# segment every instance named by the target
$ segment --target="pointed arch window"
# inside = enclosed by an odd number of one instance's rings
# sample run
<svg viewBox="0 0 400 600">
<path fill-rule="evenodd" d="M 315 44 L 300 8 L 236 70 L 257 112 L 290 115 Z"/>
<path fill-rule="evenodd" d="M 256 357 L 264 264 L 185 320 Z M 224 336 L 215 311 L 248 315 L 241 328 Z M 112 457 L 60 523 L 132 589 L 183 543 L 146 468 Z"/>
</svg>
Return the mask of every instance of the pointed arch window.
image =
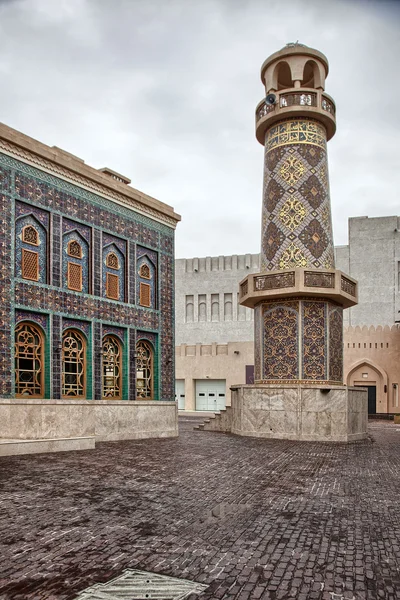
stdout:
<svg viewBox="0 0 400 600">
<path fill-rule="evenodd" d="M 33 244 L 31 245 L 38 246 L 39 244 L 39 233 L 35 227 L 31 225 L 25 225 L 27 226 L 23 227 L 22 234 L 22 241 L 28 244 Z"/>
<path fill-rule="evenodd" d="M 121 344 L 117 338 L 111 335 L 106 335 L 103 340 L 102 353 L 103 391 L 102 394 L 103 399 L 122 399 L 122 349 Z"/>
<path fill-rule="evenodd" d="M 118 258 L 117 256 L 114 252 L 110 252 L 107 256 L 106 260 L 106 264 L 108 268 L 112 269 L 119 270 L 120 267 Z"/>
<path fill-rule="evenodd" d="M 154 354 L 152 346 L 147 340 L 141 340 L 137 342 L 136 349 L 136 400 L 149 400 L 153 399 L 154 387 Z"/>
<path fill-rule="evenodd" d="M 150 279 L 151 277 L 150 269 L 148 264 L 145 263 L 141 265 L 139 272 L 140 277 L 141 277 L 145 279 Z"/>
<path fill-rule="evenodd" d="M 27 397 L 44 398 L 44 344 L 43 335 L 40 329 L 35 325 L 29 322 L 20 322 L 15 329 L 15 392 L 17 397 Z"/>
<path fill-rule="evenodd" d="M 82 249 L 81 245 L 77 240 L 73 239 L 68 242 L 67 247 L 67 252 L 69 256 L 77 258 L 82 258 Z"/>
<path fill-rule="evenodd" d="M 68 329 L 63 333 L 62 340 L 62 395 L 64 398 L 71 397 L 71 398 L 84 397 L 86 393 L 86 341 L 83 335 L 78 330 Z"/>
</svg>

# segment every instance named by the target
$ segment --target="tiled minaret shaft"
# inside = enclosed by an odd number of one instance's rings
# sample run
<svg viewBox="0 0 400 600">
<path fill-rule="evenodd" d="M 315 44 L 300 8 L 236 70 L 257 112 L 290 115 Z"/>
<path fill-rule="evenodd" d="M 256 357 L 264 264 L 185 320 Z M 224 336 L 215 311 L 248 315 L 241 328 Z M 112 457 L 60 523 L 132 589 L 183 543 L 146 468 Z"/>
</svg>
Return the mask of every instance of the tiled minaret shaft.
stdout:
<svg viewBox="0 0 400 600">
<path fill-rule="evenodd" d="M 324 92 L 325 80 L 328 73 L 328 62 L 323 53 L 300 44 L 290 44 L 264 61 L 261 70 L 261 77 L 267 97 L 256 108 L 256 137 L 265 148 L 265 154 L 261 240 L 261 273 L 248 276 L 240 285 L 240 302 L 255 309 L 255 383 L 308 383 L 338 385 L 343 384 L 342 309 L 357 303 L 356 282 L 335 269 L 331 217 L 327 152 L 327 142 L 334 134 L 336 129 L 334 101 Z"/>
</svg>

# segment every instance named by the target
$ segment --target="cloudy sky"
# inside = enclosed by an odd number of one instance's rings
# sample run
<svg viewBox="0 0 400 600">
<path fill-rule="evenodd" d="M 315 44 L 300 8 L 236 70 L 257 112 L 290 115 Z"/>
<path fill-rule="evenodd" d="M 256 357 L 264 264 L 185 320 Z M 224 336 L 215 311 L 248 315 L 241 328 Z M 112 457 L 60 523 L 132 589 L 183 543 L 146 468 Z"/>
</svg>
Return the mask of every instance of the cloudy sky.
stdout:
<svg viewBox="0 0 400 600">
<path fill-rule="evenodd" d="M 0 0 L 0 121 L 48 144 L 60 146 L 98 168 L 107 166 L 131 178 L 133 186 L 173 206 L 183 218 L 177 229 L 177 257 L 259 252 L 263 150 L 254 137 L 254 107 L 265 95 L 259 76 L 260 67 L 265 58 L 289 42 L 298 40 L 327 54 L 331 67 L 325 90 L 336 100 L 338 131 L 329 144 L 330 175 L 335 244 L 347 244 L 347 219 L 351 216 L 374 216 L 400 214 L 399 113 L 400 2 L 353 0 L 89 0 Z"/>
</svg>

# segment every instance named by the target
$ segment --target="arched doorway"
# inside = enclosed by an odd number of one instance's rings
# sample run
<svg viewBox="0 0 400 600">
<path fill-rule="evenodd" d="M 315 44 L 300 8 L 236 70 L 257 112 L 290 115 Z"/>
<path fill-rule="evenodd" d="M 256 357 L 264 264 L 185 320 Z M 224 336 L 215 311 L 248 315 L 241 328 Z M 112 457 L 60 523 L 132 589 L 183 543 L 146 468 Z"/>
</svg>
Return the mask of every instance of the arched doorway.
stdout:
<svg viewBox="0 0 400 600">
<path fill-rule="evenodd" d="M 25 397 L 44 398 L 44 335 L 39 327 L 30 322 L 19 322 L 15 329 L 15 393 L 16 397 Z"/>
<path fill-rule="evenodd" d="M 367 359 L 358 361 L 351 366 L 346 379 L 347 386 L 364 387 L 368 389 L 368 415 L 379 413 L 387 412 L 387 391 L 388 377 L 386 372 L 378 365 Z"/>
</svg>

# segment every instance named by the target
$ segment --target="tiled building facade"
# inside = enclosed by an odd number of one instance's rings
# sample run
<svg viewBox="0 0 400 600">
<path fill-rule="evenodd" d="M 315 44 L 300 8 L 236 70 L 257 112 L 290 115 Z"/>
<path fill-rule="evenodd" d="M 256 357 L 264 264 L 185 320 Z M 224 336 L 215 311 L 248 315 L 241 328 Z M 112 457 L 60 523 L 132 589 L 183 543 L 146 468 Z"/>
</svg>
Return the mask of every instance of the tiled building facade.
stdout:
<svg viewBox="0 0 400 600">
<path fill-rule="evenodd" d="M 56 148 L 50 148 L 0 124 L 0 398 L 15 398 L 111 400 L 174 400 L 174 394 L 174 230 L 179 217 L 171 208 L 128 186 L 129 181 L 109 170 L 99 171 L 85 165 L 83 161 Z"/>
</svg>

